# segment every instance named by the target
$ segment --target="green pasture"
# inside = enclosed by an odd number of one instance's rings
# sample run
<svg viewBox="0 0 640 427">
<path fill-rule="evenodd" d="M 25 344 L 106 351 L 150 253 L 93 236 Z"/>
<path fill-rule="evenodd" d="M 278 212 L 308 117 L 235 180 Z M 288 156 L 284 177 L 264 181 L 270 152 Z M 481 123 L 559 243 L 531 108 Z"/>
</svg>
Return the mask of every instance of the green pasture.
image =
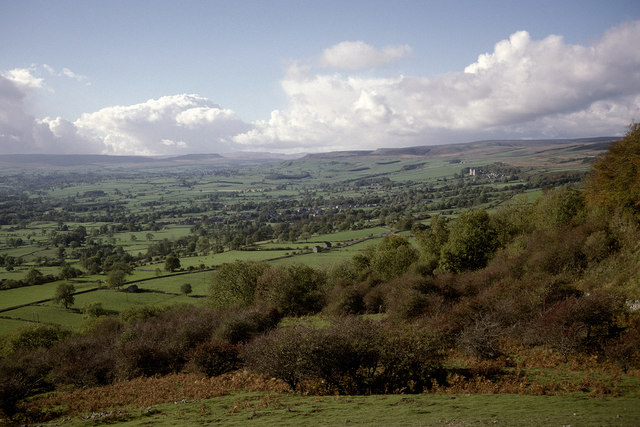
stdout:
<svg viewBox="0 0 640 427">
<path fill-rule="evenodd" d="M 334 248 L 316 253 L 310 253 L 272 261 L 273 264 L 282 264 L 301 263 L 316 268 L 328 268 L 334 265 L 339 264 L 349 259 L 370 245 L 375 245 L 382 238 L 375 238 L 342 248 Z"/>
<path fill-rule="evenodd" d="M 0 318 L 0 337 L 7 334 L 11 333 L 19 329 L 28 325 L 30 323 L 23 320 L 16 319 L 5 317 L 3 314 Z"/>
<path fill-rule="evenodd" d="M 56 287 L 64 281 L 58 281 L 40 285 L 20 287 L 12 289 L 0 290 L 0 310 L 18 305 L 27 304 L 37 301 L 51 298 L 54 296 Z M 79 282 L 71 280 L 70 283 L 73 283 L 77 291 L 97 286 L 96 284 L 91 282 Z"/>
<path fill-rule="evenodd" d="M 352 230 L 323 235 L 313 236 L 309 239 L 309 244 L 313 245 L 313 242 L 325 242 L 325 241 L 338 243 L 347 242 L 379 235 L 389 233 L 389 229 L 381 227 L 376 227 L 372 228 L 368 228 L 359 230 Z"/>
<path fill-rule="evenodd" d="M 76 295 L 74 307 L 82 307 L 85 303 L 98 302 L 102 303 L 103 308 L 110 311 L 120 312 L 131 306 L 142 305 L 168 305 L 186 303 L 192 304 L 200 299 L 178 294 L 179 290 L 175 290 L 176 294 L 168 294 L 151 291 L 140 284 L 141 292 L 134 293 L 107 289 L 103 289 L 84 294 Z"/>
<path fill-rule="evenodd" d="M 77 327 L 83 322 L 83 316 L 78 305 L 76 300 L 76 304 L 68 310 L 61 306 L 50 303 L 46 303 L 26 306 L 13 310 L 2 313 L 2 315 L 13 319 L 24 321 L 23 326 L 27 322 L 33 322 L 57 324 L 73 328 Z M 1 326 L 7 319 L 0 319 Z"/>
<path fill-rule="evenodd" d="M 27 263 L 16 267 L 11 271 L 6 271 L 6 269 L 0 269 L 0 279 L 8 279 L 21 280 L 25 278 L 31 269 L 35 269 L 39 271 L 44 275 L 53 275 L 55 276 L 59 274 L 61 268 L 58 266 L 53 266 L 49 267 L 45 266 L 39 266 L 32 264 Z"/>
<path fill-rule="evenodd" d="M 315 240 L 318 238 L 314 236 L 307 240 L 301 239 L 294 243 L 290 242 L 276 242 L 271 243 L 271 241 L 265 242 L 258 242 L 255 246 L 261 250 L 268 250 L 272 251 L 276 250 L 291 251 L 296 251 L 308 249 L 310 250 L 313 245 L 323 243 Z"/>
<path fill-rule="evenodd" d="M 188 283 L 192 285 L 192 290 L 191 297 L 202 296 L 207 296 L 209 285 L 211 282 L 212 271 L 200 271 L 182 275 L 166 277 L 159 277 L 155 279 L 137 283 L 140 288 L 147 290 L 153 290 L 157 291 L 177 294 L 181 293 L 180 288 L 183 284 Z"/>
<path fill-rule="evenodd" d="M 208 265 L 220 265 L 224 263 L 229 263 L 237 260 L 252 261 L 258 262 L 286 256 L 291 254 L 292 251 L 288 250 L 271 250 L 263 251 L 257 250 L 259 251 L 229 251 L 222 253 L 212 255 L 208 255 L 210 260 Z"/>
<path fill-rule="evenodd" d="M 273 426 L 327 426 L 350 425 L 385 426 L 454 426 L 483 425 L 529 426 L 602 426 L 606 425 L 635 426 L 640 424 L 640 410 L 639 399 L 635 396 L 628 396 L 602 399 L 590 398 L 583 394 L 567 396 L 552 396 L 460 394 L 454 395 L 438 394 L 351 396 L 302 396 L 295 394 L 282 394 L 263 392 L 235 392 L 228 395 L 205 400 L 191 401 L 187 400 L 155 405 L 147 408 L 116 408 L 115 415 L 104 421 L 125 426 L 155 425 L 160 426 L 178 425 Z M 78 417 L 65 420 L 65 424 L 74 426 L 95 425 L 97 420 Z"/>
</svg>

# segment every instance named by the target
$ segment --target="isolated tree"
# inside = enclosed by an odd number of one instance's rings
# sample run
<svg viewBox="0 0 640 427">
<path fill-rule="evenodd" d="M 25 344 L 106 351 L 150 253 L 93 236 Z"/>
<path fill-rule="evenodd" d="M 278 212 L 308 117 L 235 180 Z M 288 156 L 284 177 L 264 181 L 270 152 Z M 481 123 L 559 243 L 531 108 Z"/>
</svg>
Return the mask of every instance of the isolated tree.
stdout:
<svg viewBox="0 0 640 427">
<path fill-rule="evenodd" d="M 632 210 L 636 215 L 640 215 L 640 123 L 632 123 L 624 137 L 611 145 L 605 155 L 596 161 L 586 182 L 586 198 L 588 203 L 594 205 L 603 205 L 613 210 L 618 209 Z"/>
<path fill-rule="evenodd" d="M 118 289 L 125 283 L 126 274 L 123 270 L 119 269 L 112 269 L 107 276 L 107 283 L 109 287 Z"/>
<path fill-rule="evenodd" d="M 462 213 L 451 225 L 448 239 L 441 250 L 439 267 L 446 271 L 458 272 L 465 270 L 472 270 L 484 267 L 496 248 L 497 242 L 496 233 L 491 224 L 489 216 L 485 210 L 475 210 Z"/>
<path fill-rule="evenodd" d="M 180 259 L 176 256 L 172 254 L 172 255 L 167 256 L 165 260 L 165 270 L 171 272 L 178 270 L 181 266 Z"/>
<path fill-rule="evenodd" d="M 415 234 L 417 242 L 422 254 L 422 258 L 433 270 L 437 267 L 440 256 L 441 249 L 447 241 L 449 237 L 448 220 L 441 214 L 431 218 L 429 229 L 417 231 Z"/>
<path fill-rule="evenodd" d="M 181 285 L 180 289 L 183 294 L 186 295 L 190 294 L 192 291 L 192 287 L 190 283 L 185 283 Z"/>
<path fill-rule="evenodd" d="M 75 288 L 72 283 L 64 282 L 57 286 L 54 297 L 54 302 L 63 305 L 67 310 L 70 305 L 73 305 L 75 298 L 74 296 Z"/>
</svg>

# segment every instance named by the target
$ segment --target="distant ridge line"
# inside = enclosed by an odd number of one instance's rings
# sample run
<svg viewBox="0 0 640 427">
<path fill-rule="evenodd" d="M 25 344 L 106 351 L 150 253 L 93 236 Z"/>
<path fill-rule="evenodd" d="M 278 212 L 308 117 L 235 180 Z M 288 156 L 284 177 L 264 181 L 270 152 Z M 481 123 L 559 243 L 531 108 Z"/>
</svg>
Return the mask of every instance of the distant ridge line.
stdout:
<svg viewBox="0 0 640 427">
<path fill-rule="evenodd" d="M 612 136 L 602 136 L 600 137 L 574 138 L 550 139 L 515 139 L 493 140 L 481 140 L 469 142 L 418 146 L 395 148 L 381 148 L 374 150 L 354 150 L 338 151 L 322 153 L 312 153 L 305 156 L 305 158 L 314 159 L 326 159 L 356 156 L 391 156 L 395 155 L 399 156 L 403 155 L 408 156 L 424 156 L 430 154 L 443 154 L 446 150 L 457 151 L 466 148 L 471 148 L 495 145 L 499 146 L 503 145 L 521 147 L 542 144 L 564 145 L 593 143 L 594 144 L 607 144 L 622 137 Z"/>
<path fill-rule="evenodd" d="M 522 147 L 540 144 L 564 145 L 575 144 L 601 144 L 604 150 L 606 145 L 620 138 L 615 136 L 601 136 L 599 137 L 551 139 L 522 139 L 482 140 L 463 143 L 429 145 L 394 148 L 380 148 L 373 150 L 350 150 L 315 153 L 297 156 L 291 155 L 281 155 L 264 152 L 257 153 L 249 152 L 231 153 L 223 155 L 215 153 L 190 154 L 171 156 L 147 156 L 125 155 L 95 154 L 0 154 L 0 166 L 9 167 L 19 165 L 66 167 L 99 165 L 104 166 L 130 165 L 141 164 L 163 166 L 179 166 L 187 163 L 214 164 L 228 161 L 233 162 L 237 161 L 260 162 L 281 160 L 297 158 L 320 159 L 334 159 L 347 157 L 370 156 L 423 156 L 440 154 L 455 153 L 467 148 L 478 148 L 490 146 L 499 146 Z"/>
</svg>

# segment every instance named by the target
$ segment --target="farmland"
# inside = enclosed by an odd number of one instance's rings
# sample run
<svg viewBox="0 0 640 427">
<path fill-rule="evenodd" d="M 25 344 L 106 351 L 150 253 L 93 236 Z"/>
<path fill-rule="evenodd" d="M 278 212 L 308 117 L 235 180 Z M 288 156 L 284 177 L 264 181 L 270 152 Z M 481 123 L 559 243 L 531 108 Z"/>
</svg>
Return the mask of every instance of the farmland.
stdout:
<svg viewBox="0 0 640 427">
<path fill-rule="evenodd" d="M 414 149 L 332 153 L 278 161 L 228 160 L 216 156 L 172 161 L 105 157 L 92 166 L 81 156 L 64 159 L 60 156 L 8 156 L 0 159 L 3 168 L 0 174 L 0 250 L 4 268 L 0 268 L 0 281 L 6 289 L 21 281 L 34 269 L 51 279 L 42 284 L 3 291 L 0 310 L 51 298 L 58 281 L 54 280 L 64 263 L 82 272 L 82 277 L 68 278 L 78 291 L 104 286 L 110 265 L 88 267 L 86 259 L 91 250 L 107 247 L 115 260 L 124 257 L 133 265 L 127 281 L 165 276 L 164 258 L 172 252 L 179 256 L 182 272 L 193 272 L 236 260 L 260 261 L 276 259 L 279 264 L 294 261 L 316 266 L 335 264 L 367 245 L 363 243 L 314 254 L 311 249 L 328 241 L 337 246 L 399 230 L 410 230 L 414 223 L 427 223 L 430 216 L 441 213 L 454 217 L 461 210 L 476 207 L 494 208 L 510 201 L 518 194 L 539 194 L 539 187 L 578 180 L 589 164 L 606 146 L 606 139 L 588 141 L 488 142 Z M 157 292 L 175 293 L 184 280 L 196 285 L 192 297 L 207 295 L 207 273 L 194 273 L 193 279 L 161 277 L 140 284 L 143 289 L 155 291 L 156 295 L 130 293 L 109 298 L 110 309 L 118 311 L 132 304 L 145 304 L 162 300 Z M 1 312 L 0 331 L 11 331 L 24 322 L 55 320 L 55 306 L 45 305 Z M 98 294 L 94 292 L 77 298 L 74 315 L 60 312 L 61 323 L 77 326 L 82 320 L 82 304 Z M 469 169 L 486 169 L 483 175 L 469 176 Z"/>
<path fill-rule="evenodd" d="M 608 139 L 562 141 L 491 141 L 458 145 L 326 154 L 276 160 L 229 162 L 218 157 L 183 160 L 104 159 L 93 169 L 79 158 L 70 164 L 39 157 L 36 163 L 8 161 L 0 180 L 0 262 L 0 328 L 5 381 L 3 411 L 15 421 L 40 422 L 75 416 L 73 423 L 116 422 L 126 423 L 235 422 L 295 423 L 302 415 L 319 424 L 350 422 L 415 423 L 503 423 L 529 425 L 539 422 L 634 425 L 640 414 L 630 409 L 638 398 L 640 319 L 628 303 L 640 297 L 638 277 L 634 268 L 640 261 L 634 205 L 607 209 L 586 177 L 596 157 L 606 152 Z M 540 405 L 540 411 L 518 411 L 511 403 Z M 568 405 L 573 412 L 557 410 Z"/>
</svg>

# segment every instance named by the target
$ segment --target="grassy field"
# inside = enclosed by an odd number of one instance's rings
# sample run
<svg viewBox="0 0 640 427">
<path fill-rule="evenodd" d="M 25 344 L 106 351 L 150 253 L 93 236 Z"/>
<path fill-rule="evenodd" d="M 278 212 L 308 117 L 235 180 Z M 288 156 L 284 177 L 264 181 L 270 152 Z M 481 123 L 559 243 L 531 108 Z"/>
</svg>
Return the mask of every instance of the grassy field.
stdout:
<svg viewBox="0 0 640 427">
<path fill-rule="evenodd" d="M 624 397 L 600 399 L 590 398 L 583 394 L 567 396 L 493 395 L 474 394 L 470 395 L 425 394 L 417 395 L 345 396 L 301 396 L 287 393 L 245 392 L 233 392 L 229 395 L 203 400 L 177 400 L 171 403 L 158 404 L 142 408 L 122 407 L 71 418 L 65 418 L 65 425 L 84 426 L 116 423 L 123 426 L 162 425 L 197 425 L 218 424 L 228 426 L 325 426 L 348 425 L 393 426 L 457 426 L 480 425 L 536 426 L 544 425 L 572 426 L 637 426 L 640 422 L 640 405 L 637 397 Z"/>
</svg>

